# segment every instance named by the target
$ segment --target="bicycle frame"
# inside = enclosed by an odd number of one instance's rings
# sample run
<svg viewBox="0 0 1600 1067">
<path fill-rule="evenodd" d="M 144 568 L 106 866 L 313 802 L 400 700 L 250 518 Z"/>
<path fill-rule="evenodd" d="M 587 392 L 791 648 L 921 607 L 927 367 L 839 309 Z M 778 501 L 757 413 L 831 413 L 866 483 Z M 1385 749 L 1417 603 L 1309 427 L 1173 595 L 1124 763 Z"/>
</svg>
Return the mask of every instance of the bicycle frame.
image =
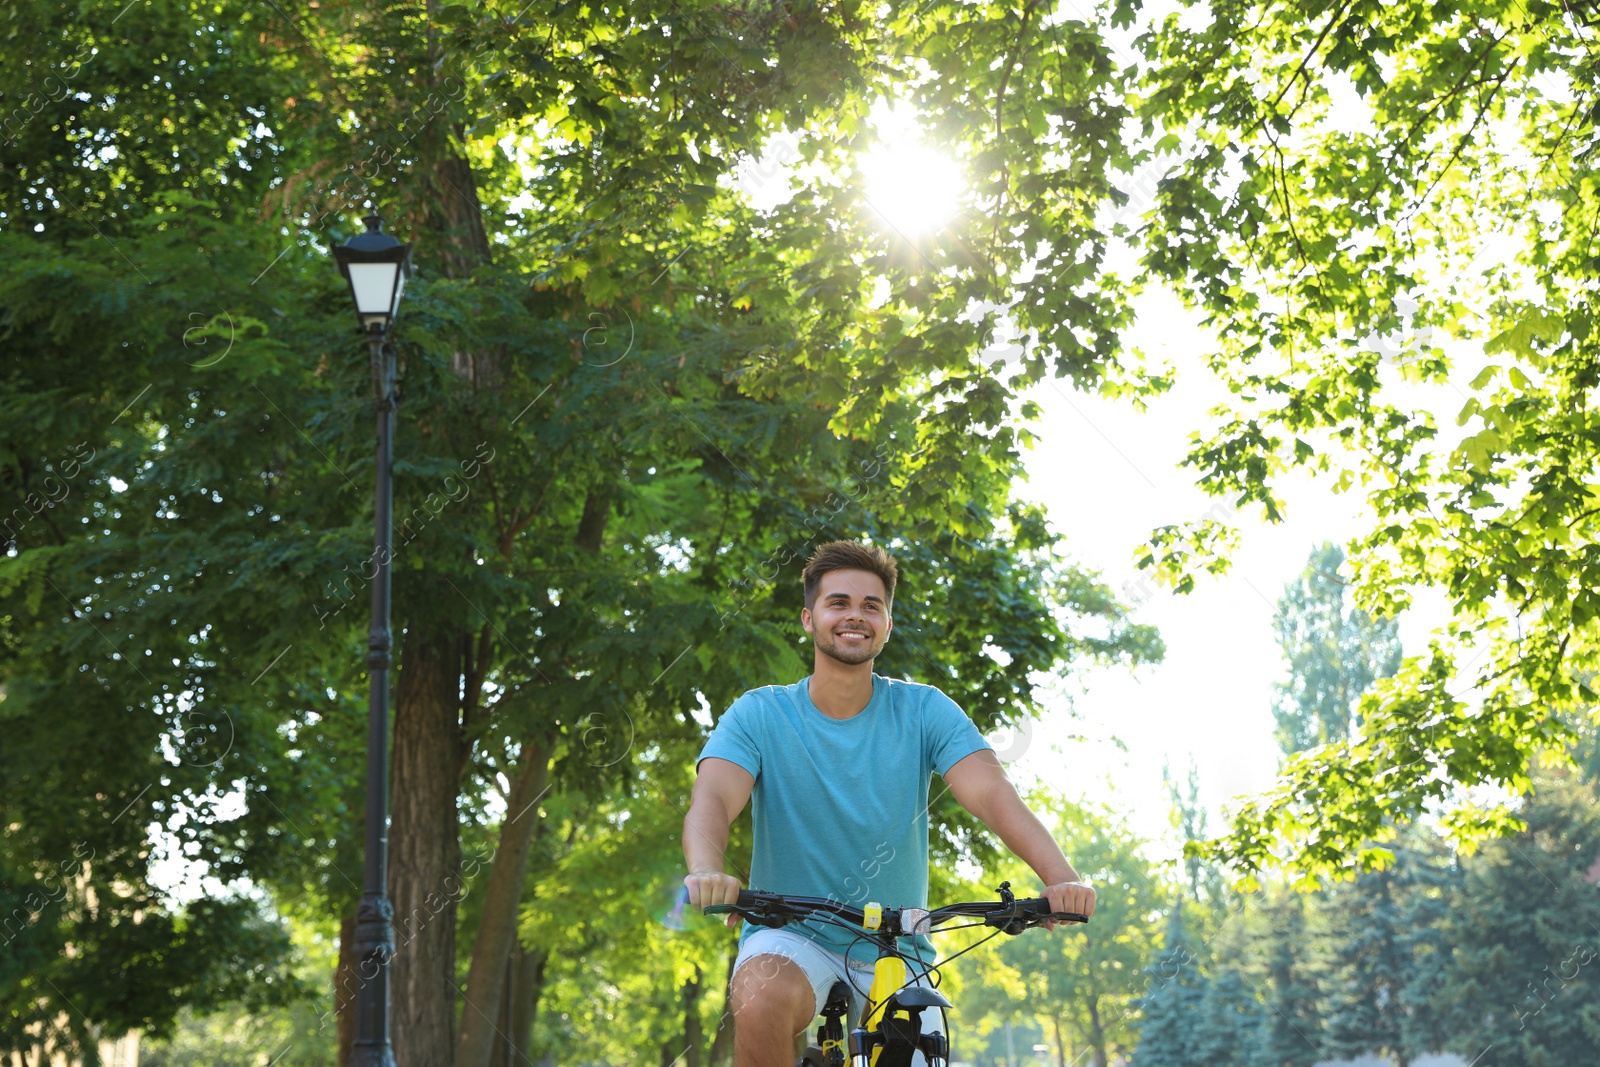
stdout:
<svg viewBox="0 0 1600 1067">
<path fill-rule="evenodd" d="M 906 982 L 904 961 L 897 955 L 880 955 L 874 966 L 874 976 L 868 992 L 867 1014 L 860 1024 L 869 1031 L 878 1030 L 887 1006 L 888 997 Z"/>
<path fill-rule="evenodd" d="M 922 1034 L 921 1012 L 931 1007 L 949 1007 L 942 995 L 921 986 L 913 996 L 904 996 L 908 969 L 892 937 L 878 940 L 880 951 L 860 1018 L 850 1033 L 850 1051 L 847 1059 L 844 1016 L 848 1014 L 851 988 L 843 979 L 836 983 L 821 1012 L 825 1022 L 817 1030 L 817 1045 L 825 1067 L 909 1067 L 915 1051 L 922 1050 L 929 1067 L 946 1067 L 948 1042 L 943 1033 Z M 901 998 L 925 1003 L 900 1004 Z"/>
<path fill-rule="evenodd" d="M 864 926 L 880 948 L 862 1017 L 850 1036 L 851 1067 L 910 1067 L 915 1051 L 922 1051 L 927 1067 L 946 1067 L 949 1047 L 947 1037 L 939 1029 L 925 1034 L 921 1022 L 922 1012 L 931 1008 L 946 1008 L 950 1006 L 947 1000 L 931 988 L 908 986 L 906 961 L 893 934 L 879 931 L 879 906 L 868 904 Z"/>
</svg>

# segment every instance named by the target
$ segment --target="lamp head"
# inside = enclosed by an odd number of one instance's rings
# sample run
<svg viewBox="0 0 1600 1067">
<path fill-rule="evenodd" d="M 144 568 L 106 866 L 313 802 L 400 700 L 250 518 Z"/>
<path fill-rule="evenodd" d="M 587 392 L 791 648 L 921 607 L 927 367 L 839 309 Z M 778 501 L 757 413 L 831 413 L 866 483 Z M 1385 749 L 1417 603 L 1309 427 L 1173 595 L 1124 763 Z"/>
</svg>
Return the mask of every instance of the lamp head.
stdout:
<svg viewBox="0 0 1600 1067">
<path fill-rule="evenodd" d="M 340 270 L 349 283 L 352 298 L 363 329 L 369 333 L 386 333 L 396 316 L 403 290 L 411 269 L 410 256 L 411 246 L 382 231 L 382 218 L 374 210 L 364 217 L 366 231 L 351 238 L 344 244 L 331 249 Z"/>
</svg>

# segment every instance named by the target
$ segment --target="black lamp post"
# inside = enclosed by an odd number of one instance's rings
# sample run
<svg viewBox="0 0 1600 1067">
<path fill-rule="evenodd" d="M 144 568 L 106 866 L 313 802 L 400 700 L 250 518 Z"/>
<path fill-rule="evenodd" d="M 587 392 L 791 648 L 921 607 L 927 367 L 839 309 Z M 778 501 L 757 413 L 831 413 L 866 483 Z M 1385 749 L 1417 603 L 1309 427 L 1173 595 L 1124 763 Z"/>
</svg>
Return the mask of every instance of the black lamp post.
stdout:
<svg viewBox="0 0 1600 1067">
<path fill-rule="evenodd" d="M 390 965 L 394 954 L 393 911 L 386 890 L 388 823 L 388 683 L 392 644 L 390 622 L 392 507 L 392 441 L 396 403 L 394 354 L 387 341 L 410 268 L 410 246 L 381 231 L 382 219 L 374 212 L 365 217 L 366 231 L 332 250 L 341 272 L 346 277 L 370 353 L 377 419 L 377 446 L 374 536 L 374 569 L 368 661 L 370 675 L 365 860 L 363 893 L 357 914 L 354 950 L 360 982 L 357 1005 L 357 1029 L 351 1062 L 356 1067 L 395 1067 L 389 1027 Z"/>
</svg>

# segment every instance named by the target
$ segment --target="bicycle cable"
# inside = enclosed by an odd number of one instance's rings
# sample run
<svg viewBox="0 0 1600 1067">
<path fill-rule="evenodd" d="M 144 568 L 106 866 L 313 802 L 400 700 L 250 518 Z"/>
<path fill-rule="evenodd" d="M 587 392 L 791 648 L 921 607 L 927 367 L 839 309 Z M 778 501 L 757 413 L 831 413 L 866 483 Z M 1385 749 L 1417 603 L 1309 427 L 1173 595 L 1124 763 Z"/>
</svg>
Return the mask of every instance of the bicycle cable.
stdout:
<svg viewBox="0 0 1600 1067">
<path fill-rule="evenodd" d="M 814 912 L 809 918 L 796 920 L 800 925 L 808 925 L 814 920 L 820 923 L 838 927 L 853 934 L 852 941 L 843 954 L 847 980 L 854 991 L 860 995 L 869 1013 L 878 1005 L 869 998 L 869 990 L 862 990 L 851 973 L 850 962 L 850 953 L 857 943 L 864 941 L 875 944 L 870 935 L 862 932 L 856 927 L 831 914 Z M 897 943 L 896 954 L 903 962 L 916 965 L 910 968 L 914 977 L 892 991 L 889 995 L 911 986 L 924 979 L 929 979 L 929 988 L 937 988 L 942 976 L 939 970 L 943 963 L 928 964 L 917 954 L 909 954 L 899 949 Z M 975 923 L 949 929 L 958 929 L 973 925 L 982 925 Z M 914 938 L 916 935 L 901 935 Z M 923 968 L 918 973 L 917 967 Z"/>
<path fill-rule="evenodd" d="M 865 934 L 857 933 L 851 943 L 846 949 L 843 955 L 845 966 L 846 978 L 854 992 L 859 994 L 864 1004 L 868 1005 L 870 1011 L 870 1002 L 869 998 L 870 988 L 863 990 L 857 984 L 850 965 L 850 953 L 857 943 L 864 941 L 870 942 L 870 938 Z"/>
<path fill-rule="evenodd" d="M 993 933 L 981 939 L 960 952 L 930 964 L 917 955 L 898 953 L 903 962 L 916 965 L 912 969 L 912 977 L 887 995 L 885 1001 L 895 993 L 913 986 L 926 979 L 929 988 L 936 989 L 942 984 L 942 968 L 955 959 L 980 946 L 1004 931 L 997 928 Z M 982 921 L 941 928 L 940 933 L 985 925 Z M 857 933 L 845 955 L 847 976 L 849 972 L 849 952 L 857 941 L 869 940 L 868 935 Z M 948 1015 L 944 1008 L 940 1008 L 942 1021 L 948 1034 Z M 862 992 L 851 978 L 851 985 L 858 993 Z M 842 922 L 837 924 L 851 930 L 855 929 Z M 877 1006 L 868 1000 L 868 1011 Z M 922 967 L 921 972 L 917 972 L 916 967 Z M 903 935 L 911 938 L 917 935 Z"/>
<path fill-rule="evenodd" d="M 919 955 L 910 955 L 899 950 L 896 943 L 896 953 L 903 962 L 914 963 L 924 969 L 919 973 L 913 972 L 913 977 L 886 995 L 884 1003 L 898 991 L 912 987 L 920 981 L 927 980 L 929 989 L 937 989 L 942 982 L 942 969 L 956 959 L 981 946 L 1005 931 L 997 927 L 994 932 L 952 955 L 931 964 L 924 962 Z M 854 936 L 843 954 L 846 977 L 852 989 L 860 995 L 869 1014 L 876 1006 L 870 999 L 870 990 L 863 991 L 856 983 L 849 964 L 849 955 L 859 941 L 875 943 L 868 934 L 860 932 L 857 927 L 829 913 L 814 912 L 805 918 L 793 920 L 803 926 L 815 922 L 839 927 Z M 946 1039 L 951 1044 L 947 1049 L 947 1062 L 953 1062 L 953 1045 L 946 1008 L 940 1007 L 941 1022 Z M 987 925 L 980 921 L 940 928 L 941 933 Z M 901 935 L 913 938 L 917 935 Z"/>
<path fill-rule="evenodd" d="M 942 981 L 942 968 L 954 960 L 984 944 L 1004 931 L 997 928 L 993 933 L 983 938 L 957 953 L 938 961 L 932 965 L 923 965 L 928 968 L 920 975 L 905 983 L 893 992 L 907 988 L 931 974 Z M 971 923 L 956 927 L 950 927 L 951 930 L 983 925 L 982 923 Z M 936 983 L 930 982 L 930 988 L 938 988 Z M 918 963 L 922 962 L 919 958 Z"/>
<path fill-rule="evenodd" d="M 938 980 L 942 980 L 942 968 L 958 957 L 967 953 L 987 942 L 1004 931 L 997 928 L 993 933 L 983 938 L 959 952 L 933 964 L 918 978 L 927 977 L 930 973 Z M 953 1035 L 949 1024 L 947 1009 L 939 1007 L 945 1039 L 947 1043 L 946 1054 L 946 1062 L 954 1064 Z M 952 930 L 984 925 L 983 923 L 971 923 L 946 929 Z M 898 988 L 903 989 L 913 985 L 918 979 L 913 979 Z M 930 981 L 930 988 L 938 988 L 938 981 Z"/>
<path fill-rule="evenodd" d="M 911 957 L 926 969 L 920 974 L 916 975 L 886 996 L 885 1002 L 897 992 L 910 987 L 924 979 L 929 979 L 929 988 L 937 989 L 942 977 L 942 968 L 961 956 L 973 950 L 1002 933 L 1004 929 L 997 929 L 961 951 L 931 965 L 926 964 L 918 957 Z M 953 1042 L 946 1009 L 942 1005 L 939 1010 L 945 1038 L 948 1043 L 945 1061 L 953 1063 Z M 980 922 L 945 928 L 939 932 L 986 925 Z M 857 935 L 857 940 L 866 940 L 866 935 Z M 875 1006 L 868 1000 L 868 1011 Z M 847 956 L 846 972 L 849 972 Z M 906 960 L 907 956 L 901 955 L 902 960 Z"/>
<path fill-rule="evenodd" d="M 869 935 L 861 932 L 856 926 L 847 923 L 835 916 L 824 913 L 813 913 L 811 917 L 796 921 L 801 925 L 808 925 L 814 919 L 823 924 L 836 926 L 853 934 L 853 939 L 843 954 L 847 980 L 854 991 L 871 1007 L 867 991 L 860 988 L 851 972 L 849 955 L 857 942 L 872 940 Z"/>
</svg>

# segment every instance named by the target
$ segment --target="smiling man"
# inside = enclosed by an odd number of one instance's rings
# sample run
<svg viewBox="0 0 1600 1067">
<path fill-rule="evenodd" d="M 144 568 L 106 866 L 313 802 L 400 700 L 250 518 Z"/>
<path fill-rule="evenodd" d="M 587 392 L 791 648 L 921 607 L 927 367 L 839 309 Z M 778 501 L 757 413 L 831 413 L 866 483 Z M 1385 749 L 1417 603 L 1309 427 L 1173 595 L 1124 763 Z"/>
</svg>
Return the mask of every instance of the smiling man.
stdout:
<svg viewBox="0 0 1600 1067">
<path fill-rule="evenodd" d="M 683 837 L 691 906 L 734 903 L 742 883 L 725 869 L 730 822 L 751 802 L 754 831 L 751 884 L 766 891 L 900 907 L 927 905 L 930 776 L 941 774 L 952 795 L 1035 871 L 1054 910 L 1093 914 L 1094 895 L 1010 784 L 997 757 L 962 709 L 936 687 L 875 675 L 873 663 L 891 635 L 897 564 L 881 547 L 839 540 L 820 546 L 805 566 L 802 625 L 814 641 L 814 674 L 792 685 L 767 687 L 746 692 L 724 713 L 702 751 Z M 782 929 L 747 927 L 742 934 L 728 998 L 735 1022 L 735 1067 L 793 1067 L 796 1037 L 807 1029 L 837 979 L 850 978 L 858 989 L 868 988 L 874 957 L 852 945 L 851 932 L 824 924 L 795 924 Z M 925 937 L 902 939 L 902 948 L 930 963 L 933 949 Z M 930 1029 L 938 1015 L 929 1011 L 923 1021 Z"/>
</svg>

